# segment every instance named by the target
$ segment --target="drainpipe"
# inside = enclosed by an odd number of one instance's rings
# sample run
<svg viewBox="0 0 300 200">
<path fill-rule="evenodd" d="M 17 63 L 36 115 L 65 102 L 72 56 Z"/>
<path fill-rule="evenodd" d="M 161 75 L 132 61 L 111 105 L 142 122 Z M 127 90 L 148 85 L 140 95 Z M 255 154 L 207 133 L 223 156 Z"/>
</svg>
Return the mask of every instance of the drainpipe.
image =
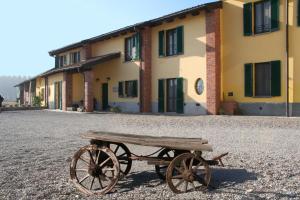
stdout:
<svg viewBox="0 0 300 200">
<path fill-rule="evenodd" d="M 289 4 L 288 0 L 286 0 L 286 117 L 288 117 L 290 116 L 289 107 Z"/>
</svg>

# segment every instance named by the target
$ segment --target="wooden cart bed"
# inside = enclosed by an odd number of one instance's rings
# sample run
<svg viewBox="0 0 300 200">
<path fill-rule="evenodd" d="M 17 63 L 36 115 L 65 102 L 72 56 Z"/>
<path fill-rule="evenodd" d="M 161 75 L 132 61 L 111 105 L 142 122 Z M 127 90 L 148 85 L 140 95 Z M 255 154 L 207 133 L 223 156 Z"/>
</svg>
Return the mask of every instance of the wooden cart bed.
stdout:
<svg viewBox="0 0 300 200">
<path fill-rule="evenodd" d="M 144 135 L 124 134 L 109 132 L 103 132 L 89 131 L 81 135 L 82 138 L 87 139 L 103 141 L 119 143 L 125 143 L 139 145 L 143 146 L 162 147 L 172 149 L 186 150 L 205 151 L 213 151 L 212 146 L 208 144 L 207 140 L 199 138 L 193 138 L 171 137 L 157 137 Z"/>
</svg>

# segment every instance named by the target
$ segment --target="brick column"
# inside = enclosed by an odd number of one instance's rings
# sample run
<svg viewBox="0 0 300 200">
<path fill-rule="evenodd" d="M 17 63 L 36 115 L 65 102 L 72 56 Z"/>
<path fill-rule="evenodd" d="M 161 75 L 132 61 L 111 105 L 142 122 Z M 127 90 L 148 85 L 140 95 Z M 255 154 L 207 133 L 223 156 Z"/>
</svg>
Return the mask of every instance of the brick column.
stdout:
<svg viewBox="0 0 300 200">
<path fill-rule="evenodd" d="M 49 90 L 48 81 L 48 77 L 44 77 L 45 81 L 45 95 L 44 100 L 45 98 L 45 105 L 48 109 L 49 107 L 49 102 L 48 104 L 49 100 L 48 102 L 49 93 L 48 88 Z"/>
<path fill-rule="evenodd" d="M 91 45 L 89 44 L 84 44 L 81 50 L 81 61 L 85 61 L 91 58 L 92 56 Z"/>
<path fill-rule="evenodd" d="M 23 105 L 24 103 L 24 87 L 25 86 L 21 85 L 19 87 L 19 91 L 20 97 L 19 95 L 20 101 L 20 105 Z"/>
<path fill-rule="evenodd" d="M 152 108 L 151 101 L 152 101 L 152 97 L 151 92 L 152 92 L 151 85 L 151 50 L 152 52 L 151 45 L 151 27 L 145 27 L 141 32 L 142 44 L 141 53 L 142 59 L 140 65 L 140 111 L 143 112 L 151 112 Z"/>
<path fill-rule="evenodd" d="M 93 112 L 93 79 L 93 71 L 91 70 L 87 70 L 89 71 L 84 71 L 84 101 L 85 111 L 88 112 Z"/>
<path fill-rule="evenodd" d="M 207 76 L 207 84 L 206 88 L 207 94 L 207 113 L 215 115 L 219 113 L 218 112 L 220 107 L 220 101 L 221 93 L 220 95 L 221 81 L 221 54 L 220 47 L 221 49 L 220 28 L 220 9 L 216 9 L 212 10 L 206 10 L 206 46 Z"/>
<path fill-rule="evenodd" d="M 65 111 L 66 111 L 68 106 L 69 108 L 72 104 L 72 74 L 67 72 L 65 72 L 63 73 L 62 90 L 62 110 Z"/>
</svg>

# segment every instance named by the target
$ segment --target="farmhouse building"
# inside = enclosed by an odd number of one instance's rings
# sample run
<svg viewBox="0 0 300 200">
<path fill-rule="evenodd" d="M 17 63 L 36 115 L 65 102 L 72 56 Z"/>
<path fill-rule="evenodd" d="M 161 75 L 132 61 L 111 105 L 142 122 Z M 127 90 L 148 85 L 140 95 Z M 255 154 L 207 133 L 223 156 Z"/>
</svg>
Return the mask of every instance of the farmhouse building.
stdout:
<svg viewBox="0 0 300 200">
<path fill-rule="evenodd" d="M 88 112 L 106 110 L 113 107 L 118 107 L 124 112 L 139 112 L 166 113 L 171 112 L 196 115 L 215 114 L 222 112 L 240 112 L 247 115 L 300 115 L 300 46 L 300 4 L 298 0 L 224 0 L 200 5 L 147 21 L 129 26 L 53 50 L 48 53 L 56 60 L 53 68 L 35 77 L 32 85 L 27 82 L 19 84 L 21 93 L 30 85 L 35 87 L 35 94 L 41 97 L 43 106 L 53 109 L 67 110 L 72 107 L 81 106 Z"/>
</svg>

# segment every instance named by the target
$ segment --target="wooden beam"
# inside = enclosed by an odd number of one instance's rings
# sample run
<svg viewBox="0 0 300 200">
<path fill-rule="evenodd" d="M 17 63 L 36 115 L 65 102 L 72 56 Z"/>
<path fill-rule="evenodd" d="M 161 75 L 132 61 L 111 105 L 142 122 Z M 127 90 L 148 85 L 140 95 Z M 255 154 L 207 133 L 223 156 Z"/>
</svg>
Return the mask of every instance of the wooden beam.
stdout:
<svg viewBox="0 0 300 200">
<path fill-rule="evenodd" d="M 188 150 L 208 151 L 212 151 L 212 146 L 206 143 L 209 141 L 199 138 L 190 138 L 168 137 L 158 137 L 143 135 L 124 134 L 108 132 L 97 132 L 89 131 L 89 132 L 82 134 L 81 137 L 87 139 L 97 140 L 111 142 L 122 143 L 126 143 L 140 145 L 144 146 L 163 147 L 171 149 Z"/>
</svg>

